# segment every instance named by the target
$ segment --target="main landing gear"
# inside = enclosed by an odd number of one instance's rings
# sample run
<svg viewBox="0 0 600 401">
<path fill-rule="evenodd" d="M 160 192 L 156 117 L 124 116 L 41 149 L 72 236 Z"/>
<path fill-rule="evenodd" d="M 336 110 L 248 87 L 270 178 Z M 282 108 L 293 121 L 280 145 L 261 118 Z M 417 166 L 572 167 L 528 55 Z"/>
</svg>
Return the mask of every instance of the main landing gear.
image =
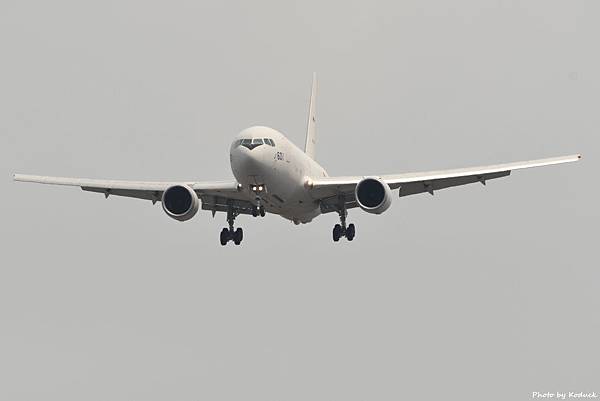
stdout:
<svg viewBox="0 0 600 401">
<path fill-rule="evenodd" d="M 239 245 L 243 239 L 243 229 L 239 227 L 234 230 L 234 221 L 238 214 L 231 206 L 227 213 L 227 220 L 229 227 L 222 230 L 220 234 L 220 242 L 222 246 L 226 245 L 229 241 L 233 241 L 235 245 Z"/>
<path fill-rule="evenodd" d="M 239 209 L 235 208 L 232 202 L 228 203 L 227 218 L 228 227 L 222 229 L 220 236 L 220 242 L 223 247 L 230 241 L 233 241 L 235 245 L 240 245 L 243 239 L 243 229 L 241 228 L 234 229 L 234 223 L 235 219 L 240 213 Z M 255 199 L 256 203 L 252 206 L 251 213 L 254 217 L 260 216 L 265 217 L 266 213 L 265 209 L 261 202 L 259 194 L 265 190 L 265 186 L 261 184 L 259 185 L 255 185 L 250 188 L 256 195 Z"/>
<path fill-rule="evenodd" d="M 346 227 L 346 222 L 347 212 L 345 207 L 342 207 L 338 212 L 340 219 L 341 224 L 336 224 L 333 229 L 333 241 L 338 242 L 341 237 L 346 237 L 348 241 L 352 241 L 354 239 L 356 230 L 354 224 L 350 224 Z"/>
</svg>

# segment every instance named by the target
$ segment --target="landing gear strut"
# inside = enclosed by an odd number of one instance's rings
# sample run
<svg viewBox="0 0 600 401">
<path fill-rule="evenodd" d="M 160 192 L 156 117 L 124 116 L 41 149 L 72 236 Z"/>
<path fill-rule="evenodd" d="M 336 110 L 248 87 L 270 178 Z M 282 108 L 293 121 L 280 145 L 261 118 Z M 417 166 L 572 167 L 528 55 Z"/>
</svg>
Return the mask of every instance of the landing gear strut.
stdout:
<svg viewBox="0 0 600 401">
<path fill-rule="evenodd" d="M 346 211 L 345 204 L 338 209 L 338 213 L 340 217 L 341 224 L 336 224 L 333 229 L 333 241 L 338 242 L 341 237 L 346 237 L 348 241 L 352 241 L 355 236 L 355 225 L 353 224 L 346 225 L 347 209 Z"/>
<path fill-rule="evenodd" d="M 220 242 L 222 246 L 226 245 L 229 241 L 233 241 L 235 245 L 239 245 L 243 239 L 243 229 L 239 227 L 234 230 L 234 223 L 235 219 L 239 213 L 230 206 L 227 212 L 227 220 L 229 227 L 222 230 L 220 234 Z"/>
<path fill-rule="evenodd" d="M 252 209 L 252 213 L 253 217 L 257 217 L 259 214 L 262 218 L 266 215 L 264 207 L 261 202 L 261 199 L 259 195 L 264 189 L 264 185 L 259 185 L 257 186 L 253 186 L 252 189 L 255 192 L 256 196 L 255 198 L 256 204 Z"/>
</svg>

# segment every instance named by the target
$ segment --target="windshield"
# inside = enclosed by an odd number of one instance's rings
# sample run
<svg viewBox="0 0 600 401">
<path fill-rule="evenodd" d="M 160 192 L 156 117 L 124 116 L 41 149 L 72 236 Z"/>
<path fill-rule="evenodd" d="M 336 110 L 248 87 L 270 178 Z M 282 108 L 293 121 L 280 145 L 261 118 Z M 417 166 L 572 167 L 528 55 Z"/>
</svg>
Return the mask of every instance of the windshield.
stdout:
<svg viewBox="0 0 600 401">
<path fill-rule="evenodd" d="M 233 142 L 232 148 L 236 148 L 240 146 L 243 146 L 251 150 L 261 145 L 265 144 L 272 147 L 275 147 L 275 143 L 272 139 L 268 138 L 246 138 L 244 139 L 239 139 Z"/>
</svg>

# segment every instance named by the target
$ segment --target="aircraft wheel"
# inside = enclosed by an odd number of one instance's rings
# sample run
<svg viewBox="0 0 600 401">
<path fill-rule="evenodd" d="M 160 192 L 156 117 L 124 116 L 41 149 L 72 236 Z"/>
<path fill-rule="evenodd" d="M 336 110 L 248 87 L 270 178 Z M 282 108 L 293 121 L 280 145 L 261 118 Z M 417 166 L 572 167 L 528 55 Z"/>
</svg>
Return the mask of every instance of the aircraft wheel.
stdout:
<svg viewBox="0 0 600 401">
<path fill-rule="evenodd" d="M 224 228 L 223 229 L 220 234 L 220 242 L 222 246 L 225 246 L 229 240 L 230 238 L 229 228 Z"/>
<path fill-rule="evenodd" d="M 342 230 L 342 228 L 340 224 L 336 224 L 333 229 L 333 240 L 334 242 L 338 242 L 341 236 Z"/>
<path fill-rule="evenodd" d="M 253 217 L 257 217 L 259 213 L 258 210 L 258 208 L 257 207 L 253 207 L 252 210 L 252 215 Z"/>
<path fill-rule="evenodd" d="M 243 232 L 242 228 L 237 228 L 233 235 L 233 240 L 235 244 L 235 245 L 239 245 L 243 239 Z"/>
<path fill-rule="evenodd" d="M 355 226 L 354 224 L 350 224 L 347 228 L 346 235 L 346 237 L 348 241 L 352 241 L 354 239 L 355 235 Z"/>
<path fill-rule="evenodd" d="M 265 210 L 263 206 L 262 205 L 259 209 L 260 216 L 263 217 L 264 217 L 266 213 L 265 214 Z"/>
</svg>

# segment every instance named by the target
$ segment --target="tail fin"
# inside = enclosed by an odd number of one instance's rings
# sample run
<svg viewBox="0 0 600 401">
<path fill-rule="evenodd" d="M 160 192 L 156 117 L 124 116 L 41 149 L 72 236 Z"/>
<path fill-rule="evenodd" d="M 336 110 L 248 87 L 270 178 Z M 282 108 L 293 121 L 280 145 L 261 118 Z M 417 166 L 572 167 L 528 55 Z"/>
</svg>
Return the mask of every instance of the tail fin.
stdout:
<svg viewBox="0 0 600 401">
<path fill-rule="evenodd" d="M 317 78 L 316 73 L 313 73 L 313 78 L 311 95 L 308 114 L 307 129 L 305 147 L 305 153 L 313 159 L 315 159 L 316 143 L 316 105 L 317 83 Z"/>
</svg>

